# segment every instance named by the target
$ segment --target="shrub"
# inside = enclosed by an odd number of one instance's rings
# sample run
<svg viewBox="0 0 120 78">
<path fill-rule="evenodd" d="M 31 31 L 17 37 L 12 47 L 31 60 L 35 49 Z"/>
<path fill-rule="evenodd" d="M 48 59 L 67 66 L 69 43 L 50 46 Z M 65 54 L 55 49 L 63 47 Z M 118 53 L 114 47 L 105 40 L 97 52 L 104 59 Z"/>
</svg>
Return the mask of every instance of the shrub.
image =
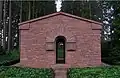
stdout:
<svg viewBox="0 0 120 78">
<path fill-rule="evenodd" d="M 25 68 L 17 67 L 11 67 L 7 66 L 9 67 L 2 66 L 1 68 L 0 66 L 0 77 L 5 78 L 53 78 L 53 73 L 52 69 L 42 68 L 36 69 L 38 68 L 29 68 L 23 67 Z"/>
<path fill-rule="evenodd" d="M 1 45 L 0 46 L 0 55 L 1 55 L 5 54 L 5 50 L 3 49 Z"/>
<path fill-rule="evenodd" d="M 20 54 L 19 56 L 19 51 L 18 50 L 14 50 L 10 52 L 5 53 L 7 54 L 1 55 L 0 56 L 0 66 L 3 65 L 9 65 L 19 62 L 20 56 L 19 58 Z"/>
<path fill-rule="evenodd" d="M 120 65 L 120 47 L 116 44 L 114 42 L 114 46 L 113 43 L 113 41 L 102 41 L 101 46 L 102 44 L 101 48 L 102 56 L 102 61 L 109 64 L 114 65 Z"/>
<path fill-rule="evenodd" d="M 102 67 L 88 68 L 72 68 L 68 70 L 68 78 L 120 78 L 120 67 L 115 67 L 117 66 L 113 67 L 112 66 L 110 67 Z"/>
</svg>

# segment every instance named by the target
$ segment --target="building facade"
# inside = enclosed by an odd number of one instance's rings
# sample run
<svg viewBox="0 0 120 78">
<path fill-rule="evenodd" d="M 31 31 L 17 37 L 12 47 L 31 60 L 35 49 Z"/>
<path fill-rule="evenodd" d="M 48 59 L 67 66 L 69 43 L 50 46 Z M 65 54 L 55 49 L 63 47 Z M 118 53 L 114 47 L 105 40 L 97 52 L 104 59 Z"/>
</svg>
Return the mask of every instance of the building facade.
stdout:
<svg viewBox="0 0 120 78">
<path fill-rule="evenodd" d="M 101 64 L 101 32 L 102 24 L 98 22 L 80 17 L 73 15 L 61 12 L 57 12 L 57 13 L 50 14 L 45 16 L 24 22 L 23 22 L 19 24 L 20 36 L 20 64 L 25 66 L 39 68 L 49 68 L 54 67 L 58 65 L 62 65 L 62 66 L 67 68 L 74 67 L 81 67 L 100 66 Z"/>
</svg>

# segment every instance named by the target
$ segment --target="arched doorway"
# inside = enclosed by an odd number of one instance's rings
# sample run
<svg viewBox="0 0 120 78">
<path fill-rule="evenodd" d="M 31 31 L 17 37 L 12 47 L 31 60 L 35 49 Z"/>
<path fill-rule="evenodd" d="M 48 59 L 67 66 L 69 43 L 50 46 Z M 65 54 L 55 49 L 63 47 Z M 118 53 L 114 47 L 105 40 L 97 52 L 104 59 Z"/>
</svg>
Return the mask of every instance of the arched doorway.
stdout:
<svg viewBox="0 0 120 78">
<path fill-rule="evenodd" d="M 64 36 L 58 36 L 56 39 L 56 63 L 59 64 L 65 64 L 65 44 L 66 40 Z"/>
</svg>

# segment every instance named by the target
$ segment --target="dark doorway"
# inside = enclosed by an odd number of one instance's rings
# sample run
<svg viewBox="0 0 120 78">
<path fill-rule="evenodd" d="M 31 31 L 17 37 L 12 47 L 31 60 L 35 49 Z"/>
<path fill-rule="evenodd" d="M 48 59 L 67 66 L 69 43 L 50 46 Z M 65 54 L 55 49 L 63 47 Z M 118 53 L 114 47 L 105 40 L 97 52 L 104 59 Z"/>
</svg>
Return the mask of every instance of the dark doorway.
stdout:
<svg viewBox="0 0 120 78">
<path fill-rule="evenodd" d="M 61 36 L 58 36 L 56 39 L 56 63 L 59 64 L 65 64 L 65 41 L 66 41 L 65 37 Z"/>
</svg>

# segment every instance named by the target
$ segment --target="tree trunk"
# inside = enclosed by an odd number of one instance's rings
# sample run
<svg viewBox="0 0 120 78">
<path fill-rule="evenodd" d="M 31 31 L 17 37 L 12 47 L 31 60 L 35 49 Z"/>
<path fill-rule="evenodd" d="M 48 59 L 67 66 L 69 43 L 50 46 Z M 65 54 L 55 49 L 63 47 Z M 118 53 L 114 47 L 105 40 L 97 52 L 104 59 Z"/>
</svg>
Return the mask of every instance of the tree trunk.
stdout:
<svg viewBox="0 0 120 78">
<path fill-rule="evenodd" d="M 92 16 L 91 11 L 91 2 L 89 0 L 89 9 L 90 13 L 89 11 L 90 15 L 89 13 L 89 18 L 92 19 L 91 16 L 92 18 L 91 14 Z"/>
<path fill-rule="evenodd" d="M 32 9 L 33 9 L 32 13 L 33 11 L 32 16 L 33 14 L 32 18 L 34 18 L 34 13 L 35 9 L 34 11 L 35 7 L 35 2 L 33 0 L 33 4 Z"/>
<path fill-rule="evenodd" d="M 0 22 L 2 19 L 2 4 L 3 4 L 1 0 L 0 2 Z"/>
<path fill-rule="evenodd" d="M 31 1 L 29 1 L 29 9 L 28 20 L 32 19 L 31 18 Z"/>
<path fill-rule="evenodd" d="M 8 51 L 10 51 L 12 47 L 11 43 L 12 45 L 12 26 L 11 21 L 12 23 L 11 14 L 11 1 L 9 1 L 9 26 L 8 39 Z"/>
<path fill-rule="evenodd" d="M 20 22 L 22 22 L 22 2 L 21 0 L 20 11 Z"/>
<path fill-rule="evenodd" d="M 3 22 L 4 25 L 3 30 L 3 49 L 6 50 L 6 1 L 4 1 L 4 9 Z"/>
<path fill-rule="evenodd" d="M 3 5 L 3 1 L 0 1 L 0 35 L 1 33 L 0 38 L 0 46 L 2 46 L 2 22 L 1 24 L 2 20 L 2 15 L 3 11 L 1 10 L 3 10 L 3 6 L 1 5 Z"/>
</svg>

